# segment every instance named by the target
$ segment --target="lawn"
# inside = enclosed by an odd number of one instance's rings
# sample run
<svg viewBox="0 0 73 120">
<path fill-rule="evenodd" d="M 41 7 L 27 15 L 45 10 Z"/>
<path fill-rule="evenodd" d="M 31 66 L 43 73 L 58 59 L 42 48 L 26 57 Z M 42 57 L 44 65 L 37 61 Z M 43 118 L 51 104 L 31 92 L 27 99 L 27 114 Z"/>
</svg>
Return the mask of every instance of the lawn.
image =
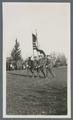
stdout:
<svg viewBox="0 0 73 120">
<path fill-rule="evenodd" d="M 36 77 L 32 78 L 31 75 L 29 76 L 26 75 L 26 71 L 24 70 L 11 71 L 7 71 L 7 75 L 6 82 L 7 82 L 6 87 L 7 88 L 6 95 L 6 113 L 9 115 L 66 115 L 67 113 L 67 68 L 65 67 L 58 67 L 60 68 L 55 68 L 55 75 L 56 75 L 53 79 L 50 73 L 48 78 L 39 77 L 41 78 Z"/>
</svg>

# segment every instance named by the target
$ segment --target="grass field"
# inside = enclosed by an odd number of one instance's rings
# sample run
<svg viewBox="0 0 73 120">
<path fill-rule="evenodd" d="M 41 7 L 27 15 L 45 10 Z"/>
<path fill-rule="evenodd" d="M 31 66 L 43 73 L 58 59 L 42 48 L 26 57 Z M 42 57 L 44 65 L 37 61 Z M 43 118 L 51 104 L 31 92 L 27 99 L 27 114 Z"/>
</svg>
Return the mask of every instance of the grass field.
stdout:
<svg viewBox="0 0 73 120">
<path fill-rule="evenodd" d="M 16 70 L 18 71 L 7 71 L 7 87 L 6 106 L 6 113 L 9 115 L 66 115 L 67 113 L 67 68 L 65 67 L 61 67 L 59 68 L 55 68 L 55 74 L 57 75 L 53 79 L 49 73 L 49 78 L 45 78 L 41 77 L 41 78 L 36 77 L 32 78 L 31 75 L 29 78 L 26 74 L 26 71 Z"/>
</svg>

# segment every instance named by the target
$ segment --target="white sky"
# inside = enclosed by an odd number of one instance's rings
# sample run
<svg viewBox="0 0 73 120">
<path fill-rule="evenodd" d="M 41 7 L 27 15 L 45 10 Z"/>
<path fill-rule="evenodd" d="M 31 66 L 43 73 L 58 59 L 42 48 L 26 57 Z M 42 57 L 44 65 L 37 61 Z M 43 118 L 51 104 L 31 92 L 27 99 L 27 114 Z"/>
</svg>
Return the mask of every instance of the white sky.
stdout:
<svg viewBox="0 0 73 120">
<path fill-rule="evenodd" d="M 15 43 L 16 38 L 17 38 L 20 44 L 20 46 L 23 58 L 30 56 L 32 53 L 33 55 L 32 44 L 32 32 L 35 32 L 35 29 L 37 29 L 38 39 L 40 49 L 42 49 L 48 54 L 51 52 L 60 52 L 64 53 L 68 58 L 69 47 L 70 43 L 70 3 L 11 3 L 11 2 L 9 3 L 5 2 L 7 3 L 3 3 L 3 40 L 5 41 L 6 45 L 6 55 L 7 57 L 10 56 L 11 50 L 12 50 Z"/>
</svg>

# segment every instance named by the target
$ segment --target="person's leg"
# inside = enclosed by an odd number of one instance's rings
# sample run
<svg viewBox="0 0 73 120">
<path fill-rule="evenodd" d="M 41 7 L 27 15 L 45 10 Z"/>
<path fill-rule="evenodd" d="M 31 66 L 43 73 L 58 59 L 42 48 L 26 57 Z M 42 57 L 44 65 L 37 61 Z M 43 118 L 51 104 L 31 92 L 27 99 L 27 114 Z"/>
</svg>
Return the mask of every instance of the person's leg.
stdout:
<svg viewBox="0 0 73 120">
<path fill-rule="evenodd" d="M 48 68 L 46 68 L 46 77 L 48 77 Z"/>
<path fill-rule="evenodd" d="M 40 77 L 40 68 L 37 68 L 37 76 Z"/>
<path fill-rule="evenodd" d="M 53 68 L 48 68 L 48 70 L 52 76 L 53 77 L 55 77 L 55 75 L 53 71 Z"/>
<path fill-rule="evenodd" d="M 45 79 L 46 76 L 44 70 L 43 66 L 42 68 L 41 66 L 41 71 L 43 74 Z"/>
</svg>

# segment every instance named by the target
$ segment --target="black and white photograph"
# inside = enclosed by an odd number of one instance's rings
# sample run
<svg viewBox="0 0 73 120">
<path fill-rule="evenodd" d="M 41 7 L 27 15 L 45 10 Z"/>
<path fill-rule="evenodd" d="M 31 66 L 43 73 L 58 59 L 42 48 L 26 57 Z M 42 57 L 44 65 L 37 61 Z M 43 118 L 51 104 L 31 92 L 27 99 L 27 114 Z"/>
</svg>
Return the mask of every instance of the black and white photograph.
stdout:
<svg viewBox="0 0 73 120">
<path fill-rule="evenodd" d="M 70 52 L 70 3 L 58 3 L 50 2 L 46 3 L 44 2 L 40 3 L 36 2 L 37 3 L 31 2 L 33 3 L 27 2 L 4 2 L 3 4 L 2 2 L 3 22 L 3 117 L 18 118 L 18 117 L 23 118 L 70 118 L 71 116 L 71 76 L 70 57 L 71 59 Z"/>
</svg>

